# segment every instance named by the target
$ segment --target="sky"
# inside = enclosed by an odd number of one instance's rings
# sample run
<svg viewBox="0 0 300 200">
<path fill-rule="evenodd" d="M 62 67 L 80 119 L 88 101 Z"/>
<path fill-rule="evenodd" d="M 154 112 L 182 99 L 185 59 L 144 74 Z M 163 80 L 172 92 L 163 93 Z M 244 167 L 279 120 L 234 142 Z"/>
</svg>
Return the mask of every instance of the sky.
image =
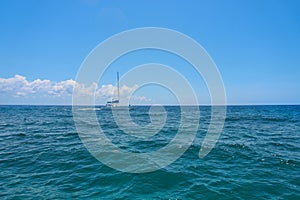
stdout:
<svg viewBox="0 0 300 200">
<path fill-rule="evenodd" d="M 96 46 L 108 38 L 120 32 L 136 28 L 149 27 L 161 27 L 178 31 L 192 38 L 205 48 L 217 66 L 223 79 L 228 104 L 300 104 L 300 2 L 288 0 L 264 0 L 240 1 L 236 0 L 218 1 L 214 0 L 206 1 L 143 1 L 139 0 L 126 1 L 69 0 L 61 1 L 57 0 L 49 1 L 28 0 L 24 1 L 5 0 L 0 2 L 0 104 L 72 104 L 72 91 L 76 84 L 76 75 L 83 61 Z M 123 76 L 128 71 L 140 64 L 152 62 L 167 64 L 173 67 L 185 76 L 195 91 L 200 103 L 210 104 L 209 94 L 201 77 L 197 75 L 189 64 L 175 56 L 164 52 L 152 50 L 145 50 L 140 52 L 134 52 L 117 60 L 98 83 L 88 86 L 82 86 L 84 95 L 91 95 L 94 91 L 97 98 L 97 103 L 104 104 L 106 100 L 113 97 L 116 92 L 116 70 Z M 135 104 L 177 104 L 176 98 L 167 88 L 163 88 L 156 85 L 141 87 L 132 80 L 131 83 L 124 83 L 121 87 L 121 98 L 129 98 L 128 95 L 134 92 L 131 102 Z"/>
</svg>

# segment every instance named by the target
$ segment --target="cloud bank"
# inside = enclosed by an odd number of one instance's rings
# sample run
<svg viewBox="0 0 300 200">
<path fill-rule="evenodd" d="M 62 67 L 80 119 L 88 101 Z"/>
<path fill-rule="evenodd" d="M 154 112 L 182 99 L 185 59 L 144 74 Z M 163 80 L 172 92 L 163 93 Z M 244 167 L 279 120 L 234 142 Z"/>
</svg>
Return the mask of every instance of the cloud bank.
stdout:
<svg viewBox="0 0 300 200">
<path fill-rule="evenodd" d="M 7 78 L 0 78 L 0 87 L 1 99 L 7 99 L 11 98 L 28 99 L 57 99 L 55 100 L 63 99 L 69 101 L 68 103 L 71 104 L 72 100 L 73 90 L 76 86 L 81 96 L 90 96 L 95 95 L 96 103 L 103 104 L 108 100 L 117 96 L 117 87 L 111 84 L 98 86 L 97 82 L 87 86 L 78 83 L 72 79 L 58 82 L 54 82 L 49 80 L 43 80 L 37 79 L 33 81 L 28 81 L 25 76 L 18 75 L 13 76 L 15 77 Z M 145 103 L 150 101 L 146 97 L 140 96 L 130 96 L 138 87 L 138 85 L 129 86 L 123 85 L 120 88 L 120 100 L 125 100 L 132 99 L 136 103 Z"/>
</svg>

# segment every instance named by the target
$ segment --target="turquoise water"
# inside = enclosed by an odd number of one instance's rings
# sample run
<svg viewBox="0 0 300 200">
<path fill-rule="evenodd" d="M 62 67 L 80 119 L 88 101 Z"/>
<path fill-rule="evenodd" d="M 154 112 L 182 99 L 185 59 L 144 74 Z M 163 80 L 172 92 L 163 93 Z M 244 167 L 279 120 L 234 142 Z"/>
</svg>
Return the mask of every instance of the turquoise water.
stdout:
<svg viewBox="0 0 300 200">
<path fill-rule="evenodd" d="M 216 146 L 205 158 L 199 159 L 198 154 L 210 120 L 210 107 L 200 107 L 201 115 L 199 130 L 191 147 L 175 162 L 163 169 L 154 172 L 138 174 L 126 173 L 109 168 L 94 158 L 83 145 L 76 131 L 72 114 L 72 108 L 67 106 L 0 106 L 0 199 L 51 199 L 55 198 L 106 199 L 239 199 L 300 199 L 300 106 L 227 106 L 227 115 L 224 129 Z M 140 141 L 136 138 L 127 136 L 118 130 L 118 126 L 113 122 L 111 111 L 96 109 L 101 126 L 108 138 L 121 149 L 134 152 L 151 152 L 164 146 L 174 137 L 179 126 L 180 107 L 166 107 L 167 114 L 167 122 L 164 128 L 150 141 Z M 145 125 L 151 121 L 148 114 L 149 107 L 135 107 L 131 112 L 133 120 L 137 123 Z"/>
</svg>

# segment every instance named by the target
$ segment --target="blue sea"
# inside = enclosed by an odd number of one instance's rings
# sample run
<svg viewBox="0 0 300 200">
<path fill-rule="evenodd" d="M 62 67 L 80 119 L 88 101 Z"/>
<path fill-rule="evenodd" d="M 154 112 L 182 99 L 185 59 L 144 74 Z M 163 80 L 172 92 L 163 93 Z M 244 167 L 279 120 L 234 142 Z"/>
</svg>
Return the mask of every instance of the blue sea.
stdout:
<svg viewBox="0 0 300 200">
<path fill-rule="evenodd" d="M 77 132 L 73 118 L 72 106 L 0 106 L 0 199 L 170 199 L 300 199 L 300 106 L 228 106 L 224 128 L 216 145 L 206 157 L 199 159 L 199 151 L 209 125 L 211 113 L 211 106 L 200 106 L 200 119 L 197 134 L 192 144 L 182 156 L 166 167 L 149 173 L 127 173 L 111 168 L 100 162 L 88 151 Z M 180 108 L 175 106 L 166 106 L 166 122 L 163 128 L 149 140 L 145 140 L 126 135 L 120 131 L 118 125 L 114 122 L 111 110 L 100 107 L 93 109 L 82 107 L 82 112 L 95 112 L 98 118 L 100 126 L 107 137 L 119 148 L 129 152 L 150 152 L 158 150 L 168 144 L 176 134 L 180 123 Z M 141 126 L 145 126 L 151 122 L 148 112 L 151 107 L 143 106 L 133 106 L 130 112 L 133 121 Z M 89 124 L 86 122 L 86 130 L 89 131 Z M 148 130 L 140 129 L 141 133 Z"/>
</svg>

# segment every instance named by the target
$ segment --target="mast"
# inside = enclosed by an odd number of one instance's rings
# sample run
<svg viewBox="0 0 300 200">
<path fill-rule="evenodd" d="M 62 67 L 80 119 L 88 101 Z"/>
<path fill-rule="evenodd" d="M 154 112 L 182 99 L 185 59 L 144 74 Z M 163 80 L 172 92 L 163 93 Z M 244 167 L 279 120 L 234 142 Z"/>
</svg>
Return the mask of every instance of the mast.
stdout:
<svg viewBox="0 0 300 200">
<path fill-rule="evenodd" d="M 120 99 L 119 92 L 120 94 L 119 87 L 119 72 L 117 72 L 117 80 L 118 94 L 118 102 Z"/>
</svg>

